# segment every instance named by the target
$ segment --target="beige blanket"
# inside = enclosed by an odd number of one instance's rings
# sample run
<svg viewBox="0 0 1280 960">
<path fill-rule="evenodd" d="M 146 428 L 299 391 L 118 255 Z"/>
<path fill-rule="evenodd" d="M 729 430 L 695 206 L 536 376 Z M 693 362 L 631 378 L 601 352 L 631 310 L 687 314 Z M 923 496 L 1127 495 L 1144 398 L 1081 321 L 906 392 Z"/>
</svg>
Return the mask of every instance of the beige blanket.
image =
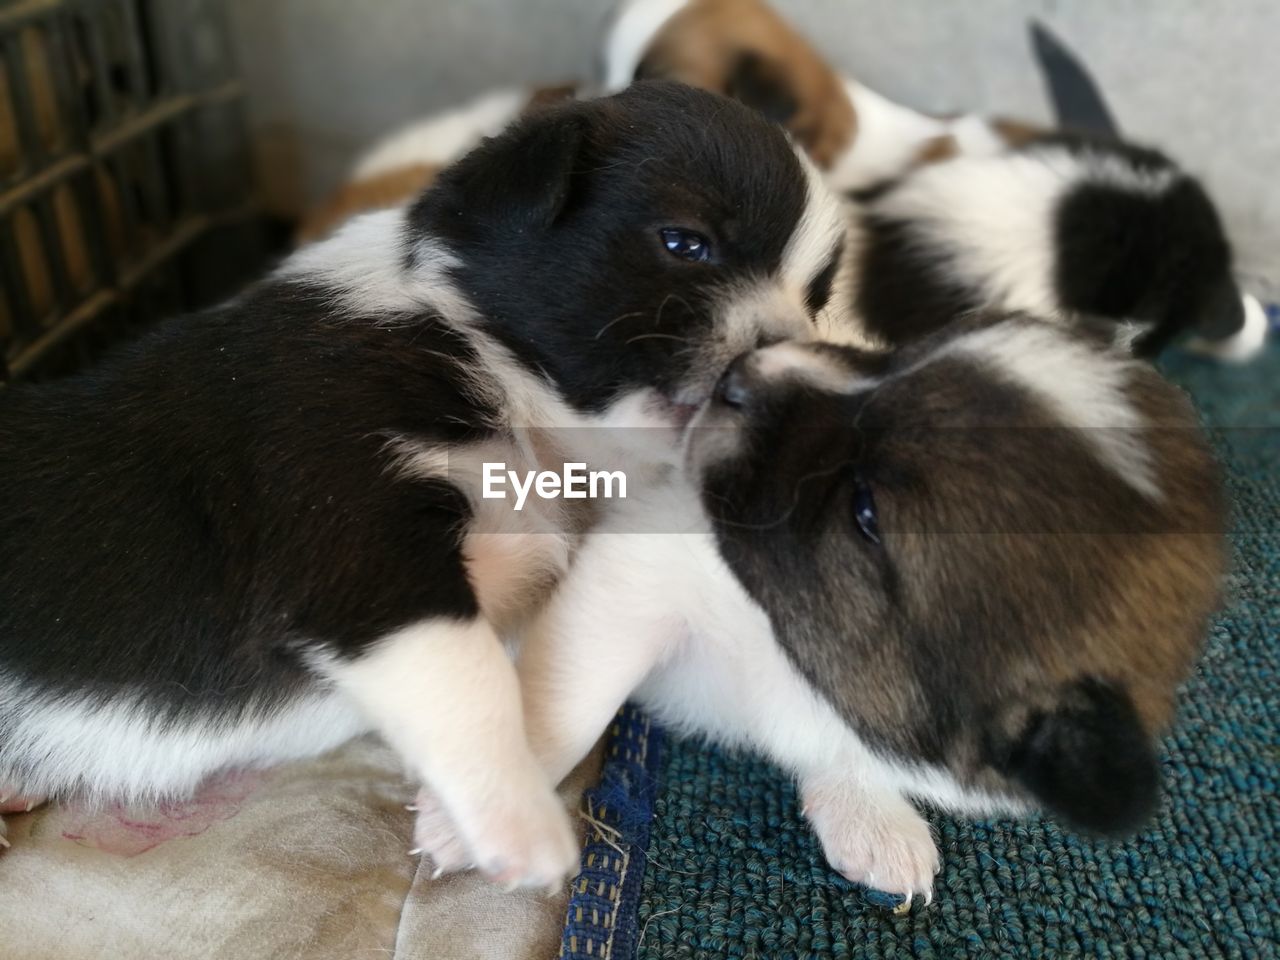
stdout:
<svg viewBox="0 0 1280 960">
<path fill-rule="evenodd" d="M 269 770 L 231 774 L 209 784 L 190 802 L 155 808 L 90 810 L 74 806 L 51 806 L 7 819 L 12 848 L 0 858 L 0 960 L 245 960 L 251 958 L 438 960 L 546 960 L 557 955 L 568 891 L 555 897 L 528 892 L 505 894 L 470 873 L 430 881 L 431 863 L 408 856 L 413 815 L 404 808 L 413 792 L 388 748 L 365 738 L 320 759 Z M 570 779 L 562 791 L 575 810 L 584 787 L 599 778 L 599 750 Z"/>
</svg>

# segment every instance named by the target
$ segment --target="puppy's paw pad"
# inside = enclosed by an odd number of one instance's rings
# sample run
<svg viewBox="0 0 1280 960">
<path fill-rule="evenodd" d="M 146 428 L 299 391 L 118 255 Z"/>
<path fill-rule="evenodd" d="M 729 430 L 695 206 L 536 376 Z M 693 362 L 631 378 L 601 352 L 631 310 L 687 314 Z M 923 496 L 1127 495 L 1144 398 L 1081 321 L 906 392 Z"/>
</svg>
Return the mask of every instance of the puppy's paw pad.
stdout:
<svg viewBox="0 0 1280 960">
<path fill-rule="evenodd" d="M 894 912 L 903 912 L 910 908 L 913 896 L 924 896 L 926 904 L 932 900 L 933 880 L 940 867 L 940 857 L 927 822 L 904 800 L 895 796 L 886 796 L 873 799 L 864 794 L 820 791 L 806 797 L 806 813 L 822 845 L 825 856 L 833 868 L 851 882 L 877 891 L 904 896 L 906 900 Z"/>
</svg>

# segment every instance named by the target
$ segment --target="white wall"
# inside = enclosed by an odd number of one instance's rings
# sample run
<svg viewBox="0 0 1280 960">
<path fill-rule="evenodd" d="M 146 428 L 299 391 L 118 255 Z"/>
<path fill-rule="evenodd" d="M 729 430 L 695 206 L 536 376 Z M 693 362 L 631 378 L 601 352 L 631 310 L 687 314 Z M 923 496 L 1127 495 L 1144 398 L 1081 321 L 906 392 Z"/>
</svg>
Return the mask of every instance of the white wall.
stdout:
<svg viewBox="0 0 1280 960">
<path fill-rule="evenodd" d="M 1030 58 L 1025 21 L 1038 15 L 1077 51 L 1096 75 L 1121 123 L 1132 136 L 1165 148 L 1206 180 L 1227 215 L 1244 269 L 1280 282 L 1280 3 L 1274 0 L 967 0 L 774 0 L 837 64 L 889 95 L 929 111 L 985 109 L 1036 120 L 1046 118 L 1046 102 Z M 293 210 L 335 184 L 360 146 L 406 119 L 455 103 L 469 95 L 503 84 L 558 83 L 591 75 L 609 3 L 602 0 L 230 0 L 241 68 L 250 89 L 251 116 L 268 195 L 277 209 Z"/>
</svg>

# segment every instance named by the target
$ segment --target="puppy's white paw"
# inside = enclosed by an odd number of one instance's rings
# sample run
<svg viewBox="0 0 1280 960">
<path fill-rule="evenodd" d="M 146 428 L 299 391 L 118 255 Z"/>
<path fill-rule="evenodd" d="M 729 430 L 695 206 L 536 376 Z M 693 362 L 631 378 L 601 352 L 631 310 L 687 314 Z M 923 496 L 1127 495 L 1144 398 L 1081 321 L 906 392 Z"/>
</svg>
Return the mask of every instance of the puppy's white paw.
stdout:
<svg viewBox="0 0 1280 960">
<path fill-rule="evenodd" d="M 940 868 L 940 857 L 928 824 L 906 800 L 891 792 L 872 792 L 862 786 L 832 781 L 819 784 L 805 784 L 801 790 L 805 813 L 821 843 L 826 857 L 831 866 L 850 881 L 875 890 L 904 895 L 908 908 L 913 896 L 923 895 L 927 906 L 932 899 L 934 877 Z"/>
<path fill-rule="evenodd" d="M 536 767 L 521 789 L 510 783 L 500 796 L 489 798 L 488 803 L 450 813 L 430 790 L 424 790 L 416 802 L 418 818 L 415 827 L 415 843 L 422 853 L 431 854 L 438 875 L 473 866 L 507 890 L 525 887 L 555 891 L 578 870 L 579 849 L 566 809 Z"/>
</svg>

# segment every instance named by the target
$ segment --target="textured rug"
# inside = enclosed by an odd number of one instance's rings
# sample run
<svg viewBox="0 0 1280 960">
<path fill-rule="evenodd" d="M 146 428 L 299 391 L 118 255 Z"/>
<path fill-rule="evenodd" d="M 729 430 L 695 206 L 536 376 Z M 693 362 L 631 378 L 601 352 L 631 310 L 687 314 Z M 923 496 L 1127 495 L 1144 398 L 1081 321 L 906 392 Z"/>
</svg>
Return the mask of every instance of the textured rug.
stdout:
<svg viewBox="0 0 1280 960">
<path fill-rule="evenodd" d="M 1192 391 L 1215 437 L 1235 503 L 1234 562 L 1227 608 L 1215 623 L 1202 664 L 1185 689 L 1179 723 L 1164 744 L 1166 795 L 1158 818 L 1142 835 L 1122 844 L 1079 837 L 1043 820 L 973 822 L 931 815 L 945 861 L 932 906 L 899 917 L 889 911 L 893 901 L 845 882 L 828 868 L 799 814 L 793 786 L 770 765 L 693 742 L 668 740 L 657 759 L 657 732 L 644 731 L 650 752 L 642 765 L 624 749 L 607 763 L 604 790 L 625 816 L 597 833 L 596 855 L 608 857 L 612 872 L 582 884 L 571 903 L 564 955 L 665 960 L 672 958 L 973 958 L 1012 957 L 1259 958 L 1280 956 L 1280 793 L 1280 707 L 1276 674 L 1280 661 L 1280 347 L 1273 343 L 1267 356 L 1245 368 L 1230 368 L 1182 357 L 1166 364 L 1166 373 Z M 589 950 L 586 937 L 593 904 L 597 921 Z M 632 913 L 626 890 L 637 887 L 640 901 Z M 624 717 L 629 737 L 638 718 Z"/>
</svg>

